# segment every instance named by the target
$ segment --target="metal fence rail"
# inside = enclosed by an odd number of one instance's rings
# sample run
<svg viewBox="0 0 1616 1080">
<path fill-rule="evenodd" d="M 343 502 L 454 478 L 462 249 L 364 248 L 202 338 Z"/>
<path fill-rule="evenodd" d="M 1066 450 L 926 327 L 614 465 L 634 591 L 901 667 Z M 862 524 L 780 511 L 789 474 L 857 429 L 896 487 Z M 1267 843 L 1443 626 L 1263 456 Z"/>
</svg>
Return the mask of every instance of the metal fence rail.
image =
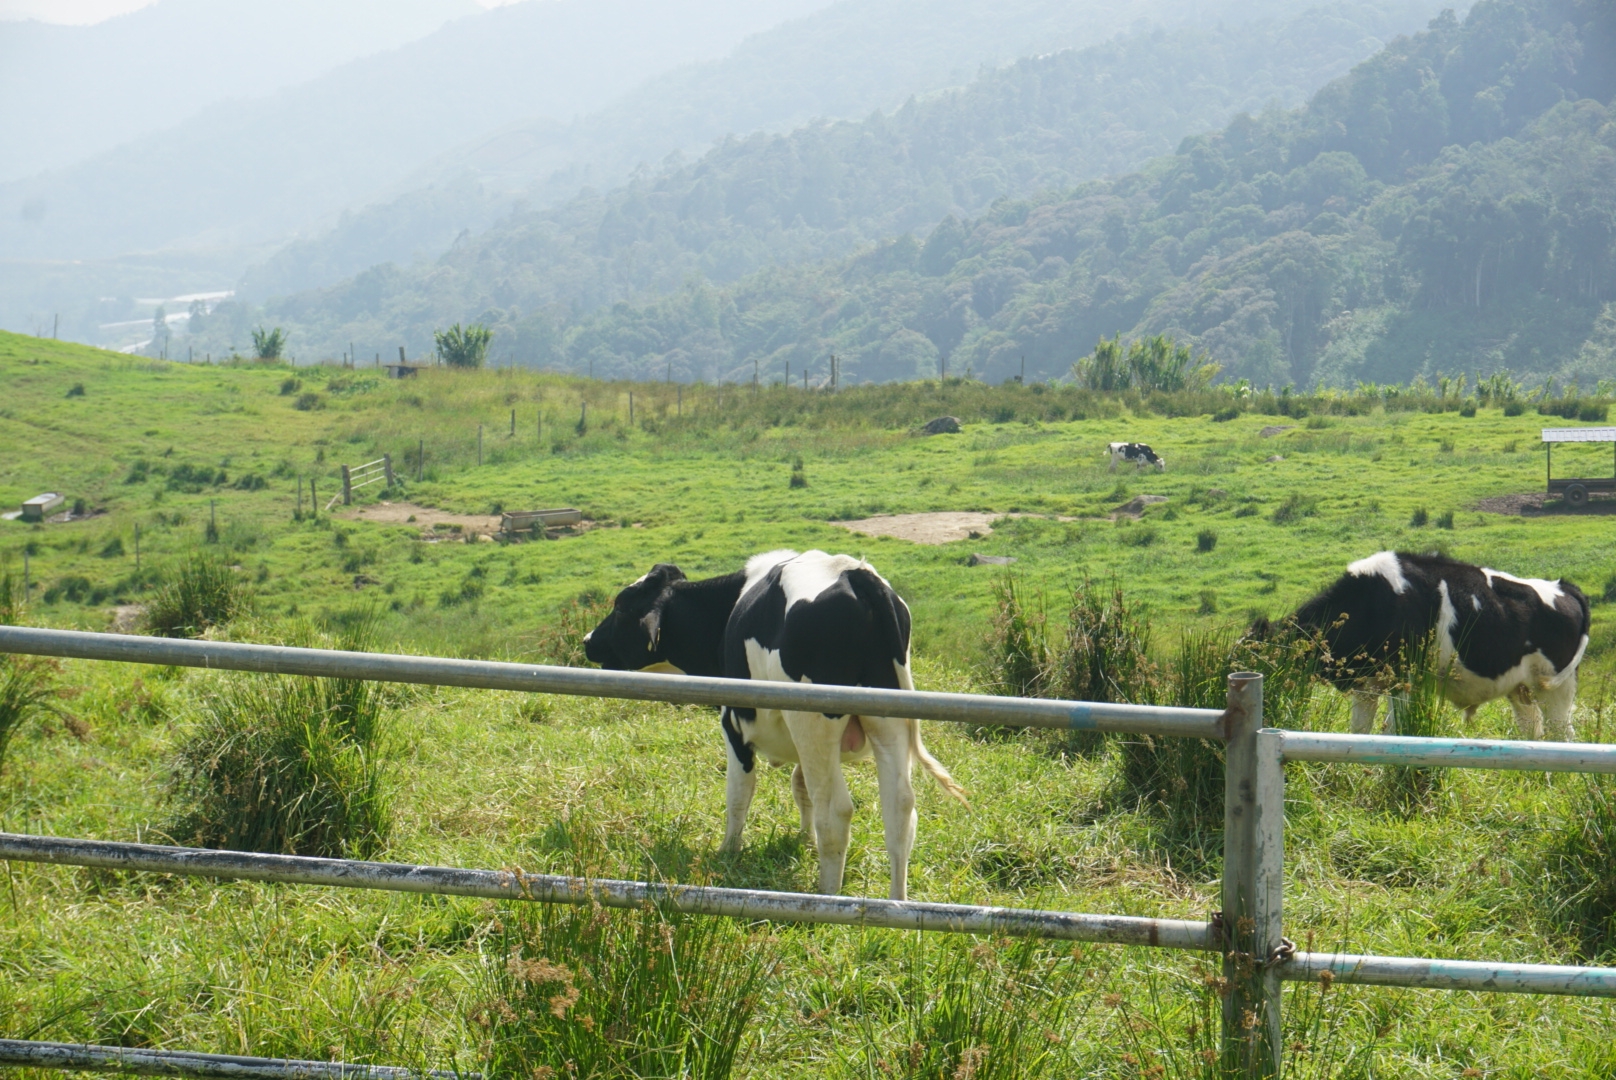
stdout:
<svg viewBox="0 0 1616 1080">
<path fill-rule="evenodd" d="M 417 1071 L 405 1068 L 293 1059 L 277 1059 L 65 1043 L 0 1039 L 0 1066 L 49 1068 L 72 1071 L 113 1072 L 154 1076 L 212 1078 L 220 1080 L 472 1080 L 480 1075 L 436 1070 Z"/>
<path fill-rule="evenodd" d="M 1222 1070 L 1243 1077 L 1277 1077 L 1282 1056 L 1280 983 L 1318 981 L 1455 990 L 1616 997 L 1616 969 L 1297 952 L 1283 936 L 1284 764 L 1296 761 L 1616 774 L 1616 746 L 1344 735 L 1285 731 L 1262 726 L 1262 677 L 1246 673 L 1229 676 L 1228 707 L 1222 711 L 775 683 L 211 642 L 170 640 L 0 626 L 0 652 L 258 672 L 684 703 L 891 716 L 1017 727 L 1069 728 L 1216 739 L 1226 743 L 1222 909 L 1206 922 L 895 901 L 623 881 L 591 881 L 547 875 L 304 858 L 0 834 L 0 858 L 177 874 L 620 907 L 659 903 L 681 911 L 749 918 L 971 933 L 1020 934 L 1109 943 L 1220 951 L 1230 991 L 1223 1000 Z"/>
<path fill-rule="evenodd" d="M 822 895 L 572 877 L 507 870 L 467 869 L 186 848 L 0 833 L 0 859 L 129 871 L 548 903 L 591 904 L 630 910 L 652 902 L 680 912 L 752 919 L 990 935 L 1031 936 L 1088 942 L 1198 950 L 1218 949 L 1213 928 L 1206 922 Z"/>
<path fill-rule="evenodd" d="M 1009 698 L 992 696 L 781 683 L 387 654 L 362 653 L 227 642 L 200 641 L 0 626 L 0 653 L 23 653 L 69 658 L 406 683 L 719 706 L 738 706 L 926 719 L 987 725 L 1132 732 L 1223 739 L 1218 710 Z"/>
</svg>

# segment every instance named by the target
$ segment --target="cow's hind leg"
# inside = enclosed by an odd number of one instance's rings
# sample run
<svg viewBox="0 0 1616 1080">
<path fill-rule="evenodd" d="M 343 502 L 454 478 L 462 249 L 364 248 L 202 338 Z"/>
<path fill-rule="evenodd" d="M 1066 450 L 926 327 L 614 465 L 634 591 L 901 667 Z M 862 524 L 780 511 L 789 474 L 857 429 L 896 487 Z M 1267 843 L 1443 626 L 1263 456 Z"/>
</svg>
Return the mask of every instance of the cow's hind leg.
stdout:
<svg viewBox="0 0 1616 1080">
<path fill-rule="evenodd" d="M 869 740 L 877 771 L 886 847 L 890 862 L 891 881 L 890 899 L 904 901 L 907 897 L 907 869 L 915 838 L 916 826 L 915 798 L 912 785 L 911 738 L 910 726 L 919 722 L 907 719 L 863 717 L 863 726 Z"/>
<path fill-rule="evenodd" d="M 726 739 L 727 760 L 726 777 L 726 826 L 721 851 L 736 852 L 741 849 L 744 826 L 757 783 L 757 762 L 755 756 L 750 763 L 750 768 L 739 759 L 734 745 Z M 726 718 L 726 724 L 735 722 Z"/>
<path fill-rule="evenodd" d="M 813 803 L 808 790 L 802 766 L 798 764 L 793 770 L 791 782 L 793 798 L 799 810 L 802 837 L 810 843 L 814 841 Z"/>
<path fill-rule="evenodd" d="M 1537 691 L 1535 697 L 1540 706 L 1543 720 L 1543 738 L 1554 741 L 1573 741 L 1575 737 L 1573 726 L 1573 715 L 1576 690 L 1576 675 L 1573 669 L 1559 684 Z"/>
<path fill-rule="evenodd" d="M 818 856 L 820 893 L 831 894 L 840 893 L 851 832 L 852 801 L 841 769 L 840 746 L 848 718 L 832 719 L 821 714 L 786 711 L 783 716 L 796 748 L 806 790 L 812 805 L 814 832 Z"/>
<path fill-rule="evenodd" d="M 1351 702 L 1350 731 L 1354 734 L 1371 734 L 1379 703 L 1379 694 L 1371 691 L 1355 690 L 1350 693 Z"/>
<path fill-rule="evenodd" d="M 1544 733 L 1543 714 L 1533 697 L 1530 687 L 1523 683 L 1510 693 L 1509 697 L 1518 731 L 1521 737 L 1528 740 L 1542 740 Z"/>
</svg>

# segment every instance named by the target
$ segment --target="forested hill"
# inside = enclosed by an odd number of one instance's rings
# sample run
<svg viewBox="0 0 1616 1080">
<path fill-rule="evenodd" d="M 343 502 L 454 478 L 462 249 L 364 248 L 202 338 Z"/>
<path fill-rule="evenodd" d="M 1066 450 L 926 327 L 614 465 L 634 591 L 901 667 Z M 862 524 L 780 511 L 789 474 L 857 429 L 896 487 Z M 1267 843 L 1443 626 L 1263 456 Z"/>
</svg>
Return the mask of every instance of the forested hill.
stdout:
<svg viewBox="0 0 1616 1080">
<path fill-rule="evenodd" d="M 1279 385 L 1408 380 L 1418 374 L 1512 371 L 1593 382 L 1616 374 L 1616 212 L 1616 6 L 1605 0 L 1485 0 L 1462 23 L 1444 14 L 1426 32 L 1397 42 L 1317 94 L 1306 109 L 1238 118 L 1219 133 L 1195 138 L 1136 174 L 1024 200 L 1004 200 L 972 222 L 945 219 L 921 244 L 905 237 L 842 262 L 763 272 L 724 291 L 698 287 L 656 303 L 612 308 L 552 333 L 535 317 L 517 346 L 550 344 L 554 363 L 653 376 L 673 364 L 707 376 L 750 377 L 754 359 L 771 375 L 839 353 L 848 378 L 891 379 L 969 370 L 993 381 L 1017 372 L 1024 355 L 1029 374 L 1061 375 L 1103 335 L 1168 333 L 1210 352 L 1230 376 Z"/>
<path fill-rule="evenodd" d="M 1380 42 L 1428 18 L 1428 0 L 1347 0 L 1278 19 L 1279 4 L 1250 5 L 1249 21 L 1136 32 L 1098 48 L 1058 52 L 985 73 L 967 88 L 926 98 L 858 123 L 816 123 L 788 135 L 730 139 L 692 164 L 641 178 L 608 194 L 589 192 L 553 210 L 519 214 L 476 238 L 465 238 L 434 267 L 409 271 L 383 266 L 339 287 L 273 305 L 269 315 L 292 326 L 299 354 L 339 353 L 348 341 L 428 345 L 434 323 L 486 316 L 508 347 L 515 324 L 540 312 L 582 312 L 649 292 L 676 292 L 690 277 L 726 285 L 765 266 L 844 256 L 875 240 L 930 230 L 942 217 L 979 215 L 999 197 L 1025 195 L 1130 168 L 1172 149 L 1184 135 L 1223 123 L 1236 112 L 1277 100 L 1296 102 L 1380 47 Z M 201 348 L 221 351 L 231 343 L 220 338 Z"/>
</svg>

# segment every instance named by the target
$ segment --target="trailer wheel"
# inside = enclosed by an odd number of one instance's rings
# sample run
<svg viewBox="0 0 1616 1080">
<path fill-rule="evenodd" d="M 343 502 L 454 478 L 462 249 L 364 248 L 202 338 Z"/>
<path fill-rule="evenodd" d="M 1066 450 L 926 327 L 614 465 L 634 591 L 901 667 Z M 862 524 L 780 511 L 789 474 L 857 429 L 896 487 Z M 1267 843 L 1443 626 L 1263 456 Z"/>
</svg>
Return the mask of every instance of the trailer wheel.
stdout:
<svg viewBox="0 0 1616 1080">
<path fill-rule="evenodd" d="M 1589 499 L 1588 489 L 1582 484 L 1573 483 L 1567 486 L 1564 491 L 1564 500 L 1569 507 L 1579 510 L 1587 506 Z"/>
</svg>

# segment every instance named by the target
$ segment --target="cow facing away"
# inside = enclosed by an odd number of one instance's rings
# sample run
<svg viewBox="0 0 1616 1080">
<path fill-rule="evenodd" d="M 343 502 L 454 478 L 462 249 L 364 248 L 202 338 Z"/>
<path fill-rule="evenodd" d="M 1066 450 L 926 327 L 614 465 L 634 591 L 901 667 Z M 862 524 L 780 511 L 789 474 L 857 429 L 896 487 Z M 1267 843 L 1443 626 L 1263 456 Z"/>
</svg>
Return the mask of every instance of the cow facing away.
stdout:
<svg viewBox="0 0 1616 1080">
<path fill-rule="evenodd" d="M 1127 442 L 1110 442 L 1107 451 L 1110 457 L 1110 471 L 1115 472 L 1119 463 L 1125 461 L 1133 463 L 1137 471 L 1148 465 L 1153 465 L 1158 472 L 1165 472 L 1165 460 L 1157 454 L 1146 444 Z"/>
<path fill-rule="evenodd" d="M 1577 669 L 1589 641 L 1589 603 L 1570 582 L 1521 578 L 1436 555 L 1418 555 L 1386 551 L 1350 564 L 1343 576 L 1290 617 L 1295 626 L 1316 636 L 1326 648 L 1325 676 L 1352 699 L 1351 731 L 1369 734 L 1386 686 L 1385 676 L 1401 651 L 1433 634 L 1443 695 L 1471 717 L 1478 705 L 1507 696 L 1522 738 L 1564 741 L 1574 738 L 1572 721 Z M 1395 696 L 1386 718 L 1387 729 L 1394 728 Z M 1265 619 L 1252 628 L 1261 637 L 1267 630 Z"/>
<path fill-rule="evenodd" d="M 752 557 L 740 573 L 690 582 L 676 566 L 661 564 L 617 595 L 612 612 L 584 638 L 586 657 L 604 668 L 912 690 L 909 666 L 910 615 L 906 604 L 868 564 L 850 556 L 778 551 Z M 964 802 L 962 790 L 922 745 L 918 720 L 727 707 L 720 714 L 727 745 L 725 851 L 739 851 L 746 816 L 756 788 L 758 755 L 774 764 L 795 763 L 791 786 L 805 836 L 817 846 L 820 892 L 834 894 L 841 889 L 851 829 L 852 803 L 841 768 L 845 762 L 873 757 L 877 773 L 893 899 L 906 899 L 908 862 L 915 836 L 916 816 L 911 774 L 916 759 L 949 793 Z"/>
</svg>

